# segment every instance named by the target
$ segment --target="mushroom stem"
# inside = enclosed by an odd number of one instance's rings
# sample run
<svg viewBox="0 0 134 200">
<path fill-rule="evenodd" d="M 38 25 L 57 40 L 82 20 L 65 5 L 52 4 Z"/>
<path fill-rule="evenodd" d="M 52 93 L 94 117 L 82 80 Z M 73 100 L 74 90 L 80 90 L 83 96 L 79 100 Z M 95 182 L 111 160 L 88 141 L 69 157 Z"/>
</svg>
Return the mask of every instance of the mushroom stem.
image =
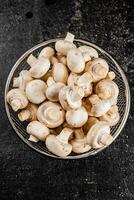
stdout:
<svg viewBox="0 0 134 200">
<path fill-rule="evenodd" d="M 74 130 L 76 140 L 77 139 L 83 139 L 84 137 L 85 136 L 82 128 L 79 128 Z"/>
<path fill-rule="evenodd" d="M 21 111 L 18 115 L 19 120 L 22 121 L 28 120 L 30 117 L 30 111 L 26 109 L 26 110 Z"/>
<path fill-rule="evenodd" d="M 103 135 L 101 136 L 103 137 L 101 137 L 99 142 L 102 144 L 108 146 L 111 142 L 112 144 L 113 139 L 114 139 L 112 135 L 108 134 L 110 135 L 105 134 Z"/>
<path fill-rule="evenodd" d="M 21 105 L 21 103 L 19 99 L 13 99 L 11 102 L 11 106 L 14 111 L 16 111 L 20 109 Z"/>
<path fill-rule="evenodd" d="M 32 135 L 30 135 L 28 140 L 34 142 L 38 142 L 39 140 L 39 139 Z"/>
<path fill-rule="evenodd" d="M 20 78 L 19 77 L 15 77 L 13 80 L 13 87 L 19 87 L 20 82 Z"/>
<path fill-rule="evenodd" d="M 65 38 L 65 42 L 66 41 L 73 43 L 74 37 L 74 35 L 68 32 Z"/>
<path fill-rule="evenodd" d="M 47 79 L 47 83 L 48 87 L 49 87 L 55 83 L 54 79 L 52 78 L 54 77 L 50 77 Z"/>
<path fill-rule="evenodd" d="M 28 58 L 27 61 L 27 63 L 31 66 L 37 62 L 37 58 L 35 57 L 31 54 Z"/>
<path fill-rule="evenodd" d="M 68 144 L 68 141 L 73 132 L 73 130 L 68 128 L 64 128 L 57 137 L 56 135 L 56 138 L 61 142 L 65 144 Z"/>
</svg>

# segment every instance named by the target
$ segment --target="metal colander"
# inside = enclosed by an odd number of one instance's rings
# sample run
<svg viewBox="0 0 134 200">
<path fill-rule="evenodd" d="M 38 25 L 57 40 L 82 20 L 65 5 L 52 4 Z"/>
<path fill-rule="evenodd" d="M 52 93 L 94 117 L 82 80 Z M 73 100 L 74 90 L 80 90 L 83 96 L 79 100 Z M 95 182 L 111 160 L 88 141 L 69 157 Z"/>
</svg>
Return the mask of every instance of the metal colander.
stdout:
<svg viewBox="0 0 134 200">
<path fill-rule="evenodd" d="M 26 62 L 26 61 L 28 57 L 31 53 L 34 55 L 38 55 L 42 48 L 49 45 L 49 46 L 54 47 L 55 42 L 60 39 L 64 39 L 62 38 L 56 38 L 58 39 L 54 39 L 46 41 L 35 46 L 22 55 L 13 67 L 9 75 L 6 83 L 5 92 L 5 106 L 8 118 L 13 128 L 20 138 L 29 146 L 42 154 L 52 157 L 56 158 L 60 158 L 58 156 L 54 155 L 50 152 L 46 148 L 44 143 L 42 142 L 35 143 L 28 140 L 28 135 L 26 131 L 26 128 L 27 122 L 20 122 L 17 116 L 17 112 L 16 114 L 7 103 L 6 100 L 6 95 L 8 91 L 12 88 L 13 78 L 19 75 L 19 72 L 25 69 L 29 69 L 30 68 Z M 119 91 L 118 102 L 117 104 L 119 108 L 120 118 L 119 123 L 115 126 L 111 127 L 111 133 L 115 140 L 123 128 L 127 119 L 129 113 L 130 105 L 130 92 L 128 83 L 123 71 L 122 70 L 115 60 L 106 52 L 97 46 L 89 42 L 83 40 L 77 39 L 76 38 L 74 43 L 78 44 L 77 45 L 77 46 L 86 45 L 90 46 L 94 48 L 98 51 L 100 57 L 105 59 L 108 63 L 110 67 L 111 72 L 112 70 L 116 75 L 115 81 L 119 87 Z M 105 146 L 101 148 L 96 150 L 91 150 L 88 152 L 79 155 L 73 154 L 70 155 L 63 159 L 76 159 L 85 157 L 96 154 L 97 153 L 101 151 L 105 148 Z"/>
</svg>

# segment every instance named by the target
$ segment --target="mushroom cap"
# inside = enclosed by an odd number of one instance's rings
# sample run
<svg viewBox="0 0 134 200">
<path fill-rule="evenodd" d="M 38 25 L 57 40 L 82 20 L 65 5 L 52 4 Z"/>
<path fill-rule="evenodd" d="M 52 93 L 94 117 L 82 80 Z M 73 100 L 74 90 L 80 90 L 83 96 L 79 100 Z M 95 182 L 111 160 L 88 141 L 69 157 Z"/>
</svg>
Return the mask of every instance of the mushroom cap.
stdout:
<svg viewBox="0 0 134 200">
<path fill-rule="evenodd" d="M 95 91 L 98 96 L 102 99 L 105 99 L 110 101 L 111 103 L 111 105 L 115 105 L 117 102 L 117 98 L 119 93 L 119 89 L 117 85 L 114 81 L 108 79 L 104 79 L 97 83 L 96 88 L 95 86 Z"/>
<path fill-rule="evenodd" d="M 21 90 L 17 88 L 18 89 L 12 89 L 8 92 L 6 97 L 7 101 L 11 106 L 14 111 L 19 111 L 17 110 L 22 109 L 24 108 L 28 105 L 28 101 L 27 97 L 26 97 L 24 92 Z"/>
<path fill-rule="evenodd" d="M 74 49 L 70 49 L 67 54 L 67 65 L 70 70 L 71 71 L 76 73 L 80 73 L 84 70 L 85 66 L 85 62 L 81 52 L 78 48 L 72 48 Z"/>
<path fill-rule="evenodd" d="M 79 49 L 81 51 L 85 61 L 86 62 L 94 58 L 98 58 L 98 53 L 94 48 L 84 45 L 82 46 L 80 46 Z"/>
<path fill-rule="evenodd" d="M 93 80 L 93 82 L 96 82 L 100 80 L 105 78 L 106 77 L 108 73 L 109 67 L 107 63 L 104 59 L 100 58 L 97 58 L 92 61 L 89 61 L 86 65 L 86 66 L 85 70 L 89 72 L 92 76 Z"/>
<path fill-rule="evenodd" d="M 59 93 L 63 86 L 64 88 L 65 84 L 60 82 L 56 82 L 58 83 L 55 83 L 49 86 L 46 91 L 46 95 L 49 100 L 54 102 L 58 102 L 59 100 Z"/>
<path fill-rule="evenodd" d="M 35 121 L 37 118 L 36 113 L 37 115 L 37 109 L 38 109 L 37 105 L 30 103 L 29 103 L 27 107 L 20 112 L 18 113 L 18 117 L 20 121 L 26 121 L 24 120 L 31 121 Z"/>
<path fill-rule="evenodd" d="M 98 121 L 100 122 L 95 123 L 90 129 L 87 134 L 87 143 L 95 149 L 100 148 L 106 145 L 108 145 L 113 141 L 113 137 L 110 134 L 110 129 L 109 125 L 108 125 L 104 122 Z"/>
<path fill-rule="evenodd" d="M 65 157 L 71 153 L 72 149 L 72 145 L 68 143 L 69 144 L 66 144 L 62 142 L 61 143 L 55 135 L 49 135 L 46 139 L 46 146 L 50 152 L 51 152 L 56 155 L 60 157 Z"/>
<path fill-rule="evenodd" d="M 73 127 L 81 127 L 85 124 L 88 119 L 88 114 L 85 108 L 83 107 L 81 107 L 75 110 L 71 109 L 73 110 L 68 110 L 66 113 L 66 119 L 67 123 Z"/>
<path fill-rule="evenodd" d="M 67 68 L 64 64 L 60 63 L 56 63 L 53 67 L 52 71 L 53 77 L 56 82 L 61 82 L 66 83 L 68 78 L 68 72 Z"/>
<path fill-rule="evenodd" d="M 42 49 L 38 57 L 39 58 L 43 57 L 42 56 L 46 58 L 50 59 L 54 54 L 55 53 L 53 48 L 51 47 L 46 47 Z"/>
<path fill-rule="evenodd" d="M 37 138 L 42 141 L 45 141 L 46 138 L 50 133 L 49 129 L 43 124 L 41 122 L 37 121 L 33 121 L 29 123 L 26 129 L 28 134 L 33 136 Z"/>
<path fill-rule="evenodd" d="M 43 103 L 39 106 L 39 107 L 37 111 L 37 117 L 39 121 L 43 123 L 49 128 L 55 128 L 61 125 L 64 121 L 65 117 L 65 113 L 61 106 L 57 103 L 49 102 L 51 101 L 47 101 Z"/>
<path fill-rule="evenodd" d="M 58 40 L 55 44 L 55 48 L 57 52 L 59 52 L 63 55 L 67 55 L 68 50 L 74 48 L 76 48 L 76 45 L 71 42 L 63 40 Z"/>
<path fill-rule="evenodd" d="M 84 139 L 75 139 L 70 141 L 70 142 L 72 146 L 72 150 L 73 152 L 78 154 L 87 152 L 88 151 L 92 148 L 91 147 L 90 145 L 86 143 L 86 138 L 82 138 Z"/>
<path fill-rule="evenodd" d="M 108 111 L 111 107 L 111 102 L 108 100 L 101 100 L 97 95 L 93 95 L 89 97 L 89 100 L 92 105 L 91 109 L 89 113 L 90 117 L 91 116 L 99 117 L 103 115 L 107 112 L 108 112 Z"/>
<path fill-rule="evenodd" d="M 44 81 L 40 80 L 36 79 L 38 80 L 33 80 L 28 83 L 26 87 L 26 95 L 30 102 L 35 104 L 39 104 L 41 103 L 46 99 L 46 95 L 45 94 L 47 86 L 46 85 Z"/>
<path fill-rule="evenodd" d="M 22 70 L 19 74 L 19 76 L 14 78 L 13 81 L 13 87 L 17 87 L 24 91 L 25 91 L 26 85 L 28 82 L 32 80 L 32 78 L 30 72 L 27 70 Z"/>
<path fill-rule="evenodd" d="M 120 116 L 118 110 L 118 106 L 115 105 L 111 107 L 109 111 L 100 117 L 98 118 L 102 121 L 104 121 L 110 126 L 115 126 L 118 122 L 120 118 Z"/>
<path fill-rule="evenodd" d="M 28 59 L 27 61 L 30 65 L 31 67 L 29 71 L 30 71 L 32 77 L 35 78 L 40 78 L 44 76 L 46 74 L 50 67 L 50 62 L 48 58 L 43 57 L 43 56 L 37 59 L 38 58 L 36 58 L 31 54 Z"/>
</svg>

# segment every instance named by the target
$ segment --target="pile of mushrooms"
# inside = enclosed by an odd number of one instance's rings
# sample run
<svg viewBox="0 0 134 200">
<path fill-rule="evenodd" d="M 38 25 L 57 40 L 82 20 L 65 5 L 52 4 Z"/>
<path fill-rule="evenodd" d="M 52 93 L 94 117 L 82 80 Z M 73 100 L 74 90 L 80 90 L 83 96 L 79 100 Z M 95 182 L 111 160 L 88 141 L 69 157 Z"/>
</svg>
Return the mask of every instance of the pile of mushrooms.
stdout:
<svg viewBox="0 0 134 200">
<path fill-rule="evenodd" d="M 43 141 L 49 151 L 58 156 L 65 157 L 73 152 L 79 154 L 87 152 L 91 149 L 97 149 L 109 145 L 113 141 L 113 137 L 110 133 L 110 127 L 116 125 L 120 118 L 117 103 L 119 91 L 117 84 L 113 80 L 115 76 L 114 72 L 109 71 L 109 65 L 104 59 L 100 58 L 96 49 L 85 45 L 78 47 L 73 43 L 75 36 L 68 32 L 64 40 L 58 40 L 55 44 L 55 49 L 48 46 L 42 49 L 38 57 L 36 57 L 32 54 L 28 56 L 27 62 L 30 66 L 30 70 L 24 70 L 20 72 L 19 76 L 13 79 L 13 88 L 7 94 L 7 101 L 15 112 L 18 112 L 18 117 L 21 122 L 26 121 L 28 122 L 26 130 L 29 135 L 29 141 L 34 142 Z"/>
</svg>

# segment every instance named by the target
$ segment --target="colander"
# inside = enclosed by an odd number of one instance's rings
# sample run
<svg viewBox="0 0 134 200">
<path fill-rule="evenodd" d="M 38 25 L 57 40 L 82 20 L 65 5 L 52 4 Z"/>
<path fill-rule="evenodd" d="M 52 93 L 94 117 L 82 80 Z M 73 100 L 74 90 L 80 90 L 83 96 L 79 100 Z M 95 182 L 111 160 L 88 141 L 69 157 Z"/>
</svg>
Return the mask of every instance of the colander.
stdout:
<svg viewBox="0 0 134 200">
<path fill-rule="evenodd" d="M 10 105 L 7 104 L 6 99 L 6 95 L 8 91 L 12 88 L 13 78 L 19 75 L 20 71 L 30 68 L 26 61 L 28 57 L 31 53 L 34 55 L 38 55 L 42 48 L 49 46 L 54 47 L 56 41 L 64 38 L 55 38 L 57 39 L 52 39 L 41 43 L 35 46 L 22 55 L 15 64 L 12 69 L 8 76 L 5 88 L 5 106 L 8 118 L 13 128 L 17 134 L 21 139 L 23 141 L 29 146 L 33 149 L 44 155 L 56 158 L 60 158 L 48 151 L 43 142 L 33 143 L 35 142 L 30 142 L 28 139 L 28 135 L 26 131 L 26 128 L 27 122 L 20 122 L 18 118 L 16 113 L 11 109 Z M 87 45 L 94 48 L 98 51 L 100 57 L 105 59 L 109 65 L 110 69 L 110 71 L 114 71 L 116 75 L 115 81 L 117 84 L 119 88 L 118 105 L 120 115 L 120 119 L 117 125 L 111 127 L 111 134 L 113 135 L 114 139 L 115 140 L 122 130 L 125 124 L 128 117 L 130 106 L 130 92 L 128 82 L 124 73 L 121 68 L 113 58 L 105 51 L 99 47 L 94 44 L 84 40 L 79 39 L 75 39 L 74 42 L 77 46 L 86 45 Z M 61 159 L 76 159 L 83 158 L 89 156 L 94 155 L 106 148 L 106 146 L 103 147 L 99 149 L 93 149 L 88 152 L 82 154 L 76 155 L 78 154 L 73 154 Z"/>
</svg>

